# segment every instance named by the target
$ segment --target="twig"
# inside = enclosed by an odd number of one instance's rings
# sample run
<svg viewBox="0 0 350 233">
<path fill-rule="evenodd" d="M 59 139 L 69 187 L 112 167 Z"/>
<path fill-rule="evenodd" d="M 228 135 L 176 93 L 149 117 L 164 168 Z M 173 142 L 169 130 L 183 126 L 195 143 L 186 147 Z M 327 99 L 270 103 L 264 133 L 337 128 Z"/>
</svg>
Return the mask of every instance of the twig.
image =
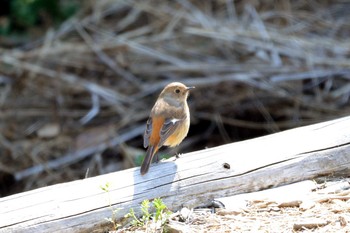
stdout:
<svg viewBox="0 0 350 233">
<path fill-rule="evenodd" d="M 324 78 L 332 76 L 346 76 L 350 75 L 350 70 L 346 69 L 340 69 L 342 70 L 336 69 L 329 70 L 323 69 L 313 69 L 313 70 L 305 72 L 301 72 L 286 74 L 280 74 L 271 76 L 270 79 L 273 82 L 277 82 L 292 81 L 310 79 L 315 79 L 324 77 Z"/>
<path fill-rule="evenodd" d="M 251 4 L 247 4 L 245 8 L 251 15 L 254 19 L 255 24 L 258 29 L 258 31 L 261 35 L 262 39 L 267 41 L 272 49 L 271 55 L 272 61 L 273 66 L 281 66 L 282 64 L 281 58 L 280 58 L 279 54 L 275 48 L 275 47 L 267 30 L 263 22 L 256 11 L 256 10 Z"/>
<path fill-rule="evenodd" d="M 79 120 L 82 125 L 83 123 L 83 125 L 87 123 L 97 115 L 100 110 L 100 106 L 99 99 L 98 95 L 97 95 L 94 93 L 91 94 L 92 102 L 92 107 L 90 111 L 82 118 Z"/>
<path fill-rule="evenodd" d="M 28 177 L 32 175 L 38 174 L 48 169 L 56 169 L 73 164 L 89 156 L 102 151 L 109 147 L 114 147 L 121 143 L 125 142 L 137 136 L 142 134 L 144 130 L 144 124 L 132 128 L 131 130 L 129 129 L 125 130 L 125 132 L 120 134 L 118 137 L 113 139 L 108 142 L 103 143 L 95 147 L 89 147 L 79 151 L 66 154 L 59 158 L 51 161 L 28 168 L 15 174 L 15 179 L 18 181 Z"/>
<path fill-rule="evenodd" d="M 92 38 L 87 33 L 80 24 L 76 23 L 75 25 L 77 30 L 84 40 L 89 46 L 97 55 L 103 63 L 104 63 L 112 70 L 118 75 L 119 75 L 123 78 L 129 82 L 134 84 L 136 86 L 134 87 L 139 87 L 141 83 L 140 82 L 133 74 L 124 70 L 115 62 L 109 57 L 104 53 L 97 43 L 93 42 Z"/>
<path fill-rule="evenodd" d="M 187 0 L 178 0 L 179 3 L 186 9 L 190 10 L 192 14 L 193 18 L 197 19 L 198 22 L 205 28 L 211 28 L 214 26 L 213 21 L 212 19 L 208 19 L 208 15 L 206 15 L 203 13 L 196 7 Z"/>
<path fill-rule="evenodd" d="M 127 102 L 127 98 L 116 92 L 115 91 L 91 82 L 81 79 L 73 74 L 59 73 L 55 71 L 25 62 L 20 61 L 12 57 L 6 55 L 1 57 L 0 56 L 0 60 L 4 63 L 15 66 L 15 67 L 29 71 L 34 73 L 43 75 L 47 76 L 51 78 L 59 78 L 65 81 L 74 85 L 80 86 L 94 93 L 95 93 L 108 102 L 117 103 L 123 102 Z"/>
<path fill-rule="evenodd" d="M 233 126 L 251 129 L 264 129 L 266 130 L 271 128 L 271 127 L 270 123 L 258 122 L 254 122 L 250 121 L 231 118 L 221 116 L 221 119 L 224 124 Z M 279 128 L 290 128 L 316 123 L 314 120 L 303 120 L 298 122 L 294 121 L 282 121 L 274 122 L 275 125 Z M 200 119 L 210 120 L 215 119 L 215 113 L 196 112 L 196 116 Z"/>
<path fill-rule="evenodd" d="M 293 226 L 293 230 L 298 231 L 298 230 L 309 229 L 322 227 L 327 225 L 332 222 L 330 221 L 323 220 L 317 219 L 314 219 L 299 223 L 294 223 Z"/>
</svg>

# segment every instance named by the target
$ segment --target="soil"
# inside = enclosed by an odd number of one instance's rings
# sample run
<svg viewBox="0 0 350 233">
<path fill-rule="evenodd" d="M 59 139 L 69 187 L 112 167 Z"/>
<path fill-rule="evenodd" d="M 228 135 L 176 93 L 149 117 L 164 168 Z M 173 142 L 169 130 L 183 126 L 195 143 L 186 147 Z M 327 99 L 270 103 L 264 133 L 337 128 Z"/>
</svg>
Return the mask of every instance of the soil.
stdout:
<svg viewBox="0 0 350 233">
<path fill-rule="evenodd" d="M 344 179 L 333 182 L 328 183 L 300 198 L 300 196 L 293 199 L 293 191 L 288 198 L 291 201 L 285 202 L 276 201 L 262 197 L 261 200 L 254 198 L 245 202 L 248 204 L 243 208 L 232 209 L 216 208 L 203 208 L 189 210 L 185 208 L 173 214 L 168 222 L 163 228 L 157 227 L 151 223 L 146 227 L 125 227 L 114 232 L 122 233 L 127 232 L 168 232 L 173 233 L 198 232 L 217 232 L 221 233 L 238 232 L 345 232 L 350 232 L 350 191 L 349 180 Z"/>
</svg>

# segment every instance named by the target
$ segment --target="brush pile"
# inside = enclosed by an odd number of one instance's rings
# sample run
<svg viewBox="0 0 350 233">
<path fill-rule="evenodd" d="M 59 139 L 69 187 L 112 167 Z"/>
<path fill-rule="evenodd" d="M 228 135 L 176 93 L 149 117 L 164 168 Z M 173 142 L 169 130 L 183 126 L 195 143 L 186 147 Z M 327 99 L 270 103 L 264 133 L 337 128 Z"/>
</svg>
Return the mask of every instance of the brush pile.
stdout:
<svg viewBox="0 0 350 233">
<path fill-rule="evenodd" d="M 135 158 L 143 154 L 142 135 L 149 112 L 160 90 L 169 82 L 178 81 L 197 87 L 192 91 L 189 101 L 192 117 L 192 124 L 189 136 L 181 146 L 181 153 L 254 137 L 290 128 L 340 117 L 349 113 L 350 80 L 350 4 L 345 1 L 271 1 L 238 1 L 226 0 L 214 1 L 186 0 L 170 1 L 104 0 L 100 1 L 87 1 L 78 14 L 55 29 L 47 30 L 42 37 L 19 46 L 0 48 L 0 167 L 2 183 L 9 182 L 1 190 L 3 194 L 18 192 L 52 184 L 83 178 L 134 166 Z"/>
</svg>

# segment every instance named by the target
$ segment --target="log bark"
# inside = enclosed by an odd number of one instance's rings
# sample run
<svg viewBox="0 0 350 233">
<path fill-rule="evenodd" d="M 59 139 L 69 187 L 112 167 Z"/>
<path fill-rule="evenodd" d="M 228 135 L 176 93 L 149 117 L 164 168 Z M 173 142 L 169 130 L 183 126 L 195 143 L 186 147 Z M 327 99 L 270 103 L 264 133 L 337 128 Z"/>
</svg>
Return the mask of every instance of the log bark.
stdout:
<svg viewBox="0 0 350 233">
<path fill-rule="evenodd" d="M 350 172 L 350 116 L 340 119 L 294 129 L 254 139 L 185 154 L 175 161 L 173 159 L 152 165 L 149 172 L 144 176 L 140 175 L 139 168 L 135 168 L 91 178 L 51 186 L 10 196 L 0 199 L 0 232 L 104 232 L 112 227 L 105 218 L 113 217 L 109 203 L 114 209 L 119 208 L 115 218 L 120 219 L 133 207 L 137 213 L 140 207 L 140 203 L 145 199 L 160 197 L 171 210 L 176 210 L 183 206 L 191 207 L 208 204 L 214 199 L 243 193 L 256 191 L 322 176 L 348 176 Z M 107 182 L 111 184 L 110 190 L 107 194 L 99 187 Z"/>
</svg>

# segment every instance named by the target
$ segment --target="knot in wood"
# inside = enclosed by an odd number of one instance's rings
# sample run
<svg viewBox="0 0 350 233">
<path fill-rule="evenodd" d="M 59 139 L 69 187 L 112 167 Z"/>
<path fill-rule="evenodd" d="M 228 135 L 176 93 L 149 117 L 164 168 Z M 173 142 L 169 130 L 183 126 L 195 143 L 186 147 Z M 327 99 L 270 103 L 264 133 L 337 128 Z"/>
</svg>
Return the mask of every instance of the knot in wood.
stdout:
<svg viewBox="0 0 350 233">
<path fill-rule="evenodd" d="M 226 163 L 223 163 L 223 167 L 226 169 L 230 169 L 230 164 Z"/>
</svg>

